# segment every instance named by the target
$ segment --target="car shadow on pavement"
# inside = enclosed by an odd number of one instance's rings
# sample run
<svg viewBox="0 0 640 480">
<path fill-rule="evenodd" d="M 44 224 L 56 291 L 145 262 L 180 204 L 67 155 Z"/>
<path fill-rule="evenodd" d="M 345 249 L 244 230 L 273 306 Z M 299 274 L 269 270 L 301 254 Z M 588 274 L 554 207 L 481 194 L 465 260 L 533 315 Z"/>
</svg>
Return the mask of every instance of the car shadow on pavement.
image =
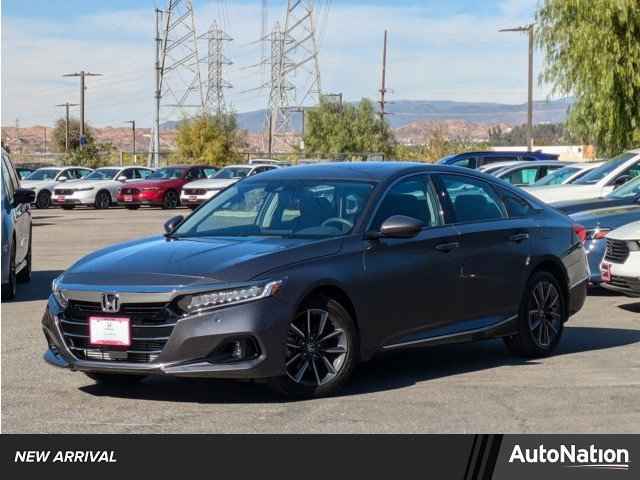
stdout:
<svg viewBox="0 0 640 480">
<path fill-rule="evenodd" d="M 51 292 L 51 281 L 64 272 L 61 270 L 41 270 L 32 272 L 31 280 L 27 283 L 18 284 L 16 297 L 11 303 L 26 302 L 41 300 L 46 300 L 49 296 Z"/>
<path fill-rule="evenodd" d="M 351 381 L 337 396 L 348 396 L 378 392 L 408 387 L 418 383 L 446 377 L 508 366 L 539 365 L 545 360 L 525 360 L 509 355 L 500 339 L 474 343 L 447 345 L 384 354 L 376 357 L 358 367 Z M 201 403 L 264 403 L 283 402 L 282 398 L 276 396 L 262 383 L 207 379 L 174 379 L 166 377 L 151 377 L 135 387 L 116 387 L 91 384 L 79 388 L 90 395 L 143 400 Z M 566 326 L 564 336 L 556 356 L 613 348 L 640 342 L 640 330 Z"/>
<path fill-rule="evenodd" d="M 640 302 L 635 302 L 637 303 L 632 303 L 621 305 L 619 307 L 620 309 L 633 313 L 640 313 Z"/>
</svg>

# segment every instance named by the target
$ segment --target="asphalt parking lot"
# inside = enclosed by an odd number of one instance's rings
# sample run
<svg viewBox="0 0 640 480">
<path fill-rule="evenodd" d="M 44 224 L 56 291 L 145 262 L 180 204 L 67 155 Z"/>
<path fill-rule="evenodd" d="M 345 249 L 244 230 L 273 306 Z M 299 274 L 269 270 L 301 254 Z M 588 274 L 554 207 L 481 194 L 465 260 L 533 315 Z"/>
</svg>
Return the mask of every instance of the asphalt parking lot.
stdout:
<svg viewBox="0 0 640 480">
<path fill-rule="evenodd" d="M 213 380 L 176 380 L 168 378 L 150 378 L 138 386 L 123 389 L 99 387 L 82 374 L 69 372 L 46 365 L 41 356 L 46 348 L 39 324 L 52 279 L 82 255 L 108 244 L 161 232 L 164 221 L 177 214 L 190 212 L 153 209 L 100 211 L 80 209 L 72 211 L 53 209 L 34 212 L 34 271 L 31 283 L 19 286 L 17 301 L 2 304 L 2 433 L 178 433 L 266 432 L 270 433 L 391 432 L 595 432 L 638 433 L 640 424 L 640 301 L 594 290 L 582 312 L 569 321 L 557 356 L 528 363 L 508 355 L 500 341 L 444 346 L 387 355 L 360 366 L 349 388 L 336 398 L 283 403 L 262 384 Z"/>
</svg>

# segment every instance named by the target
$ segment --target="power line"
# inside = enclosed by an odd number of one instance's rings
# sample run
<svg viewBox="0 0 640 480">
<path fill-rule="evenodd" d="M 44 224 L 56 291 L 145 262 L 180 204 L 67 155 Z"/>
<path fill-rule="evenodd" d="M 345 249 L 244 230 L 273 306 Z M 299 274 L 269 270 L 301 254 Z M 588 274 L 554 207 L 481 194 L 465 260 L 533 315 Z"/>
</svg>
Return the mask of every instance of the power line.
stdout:
<svg viewBox="0 0 640 480">
<path fill-rule="evenodd" d="M 102 74 L 95 73 L 89 72 L 83 70 L 76 73 L 64 74 L 63 77 L 80 77 L 80 134 L 79 143 L 81 150 L 86 142 L 85 131 L 85 92 L 86 88 L 85 83 L 85 79 L 87 76 L 92 77 L 98 76 L 102 76 Z"/>
</svg>

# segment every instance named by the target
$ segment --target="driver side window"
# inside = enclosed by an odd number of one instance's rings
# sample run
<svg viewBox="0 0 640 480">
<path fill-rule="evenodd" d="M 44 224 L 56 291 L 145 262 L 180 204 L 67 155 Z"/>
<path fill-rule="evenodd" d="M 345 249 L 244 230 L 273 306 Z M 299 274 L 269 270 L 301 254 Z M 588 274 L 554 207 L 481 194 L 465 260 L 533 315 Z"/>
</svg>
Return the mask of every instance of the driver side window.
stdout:
<svg viewBox="0 0 640 480">
<path fill-rule="evenodd" d="M 439 224 L 438 210 L 436 206 L 436 201 L 427 177 L 421 176 L 414 176 L 397 183 L 388 191 L 379 206 L 371 226 L 373 230 L 379 230 L 384 222 L 389 218 L 395 215 L 401 215 L 413 218 L 422 222 L 427 226 L 434 226 Z"/>
</svg>

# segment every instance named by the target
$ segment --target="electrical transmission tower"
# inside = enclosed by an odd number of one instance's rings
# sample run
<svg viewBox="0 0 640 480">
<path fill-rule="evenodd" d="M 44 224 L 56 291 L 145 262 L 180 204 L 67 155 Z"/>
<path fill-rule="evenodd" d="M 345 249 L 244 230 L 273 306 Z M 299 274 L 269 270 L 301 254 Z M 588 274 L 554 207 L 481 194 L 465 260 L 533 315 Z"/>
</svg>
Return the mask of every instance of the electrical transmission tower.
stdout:
<svg viewBox="0 0 640 480">
<path fill-rule="evenodd" d="M 291 118 L 292 110 L 298 111 L 306 105 L 314 105 L 319 103 L 321 94 L 321 84 L 319 63 L 314 0 L 288 0 L 284 28 L 277 25 L 269 38 L 271 46 L 271 70 L 268 123 L 269 129 L 269 154 L 272 151 L 274 137 L 291 132 Z"/>
<path fill-rule="evenodd" d="M 165 10 L 156 9 L 156 15 L 155 110 L 149 161 L 151 166 L 159 167 L 161 109 L 166 119 L 177 115 L 186 116 L 188 111 L 202 113 L 206 112 L 205 93 L 200 71 L 200 59 L 193 7 L 191 0 L 167 0 Z"/>
<path fill-rule="evenodd" d="M 224 79 L 224 68 L 233 64 L 224 54 L 224 47 L 226 42 L 232 41 L 231 37 L 218 27 L 216 22 L 214 22 L 207 33 L 208 49 L 208 84 L 206 98 L 206 105 L 209 113 L 219 115 L 226 111 L 225 97 L 224 93 L 225 89 L 232 88 L 232 85 Z"/>
</svg>

